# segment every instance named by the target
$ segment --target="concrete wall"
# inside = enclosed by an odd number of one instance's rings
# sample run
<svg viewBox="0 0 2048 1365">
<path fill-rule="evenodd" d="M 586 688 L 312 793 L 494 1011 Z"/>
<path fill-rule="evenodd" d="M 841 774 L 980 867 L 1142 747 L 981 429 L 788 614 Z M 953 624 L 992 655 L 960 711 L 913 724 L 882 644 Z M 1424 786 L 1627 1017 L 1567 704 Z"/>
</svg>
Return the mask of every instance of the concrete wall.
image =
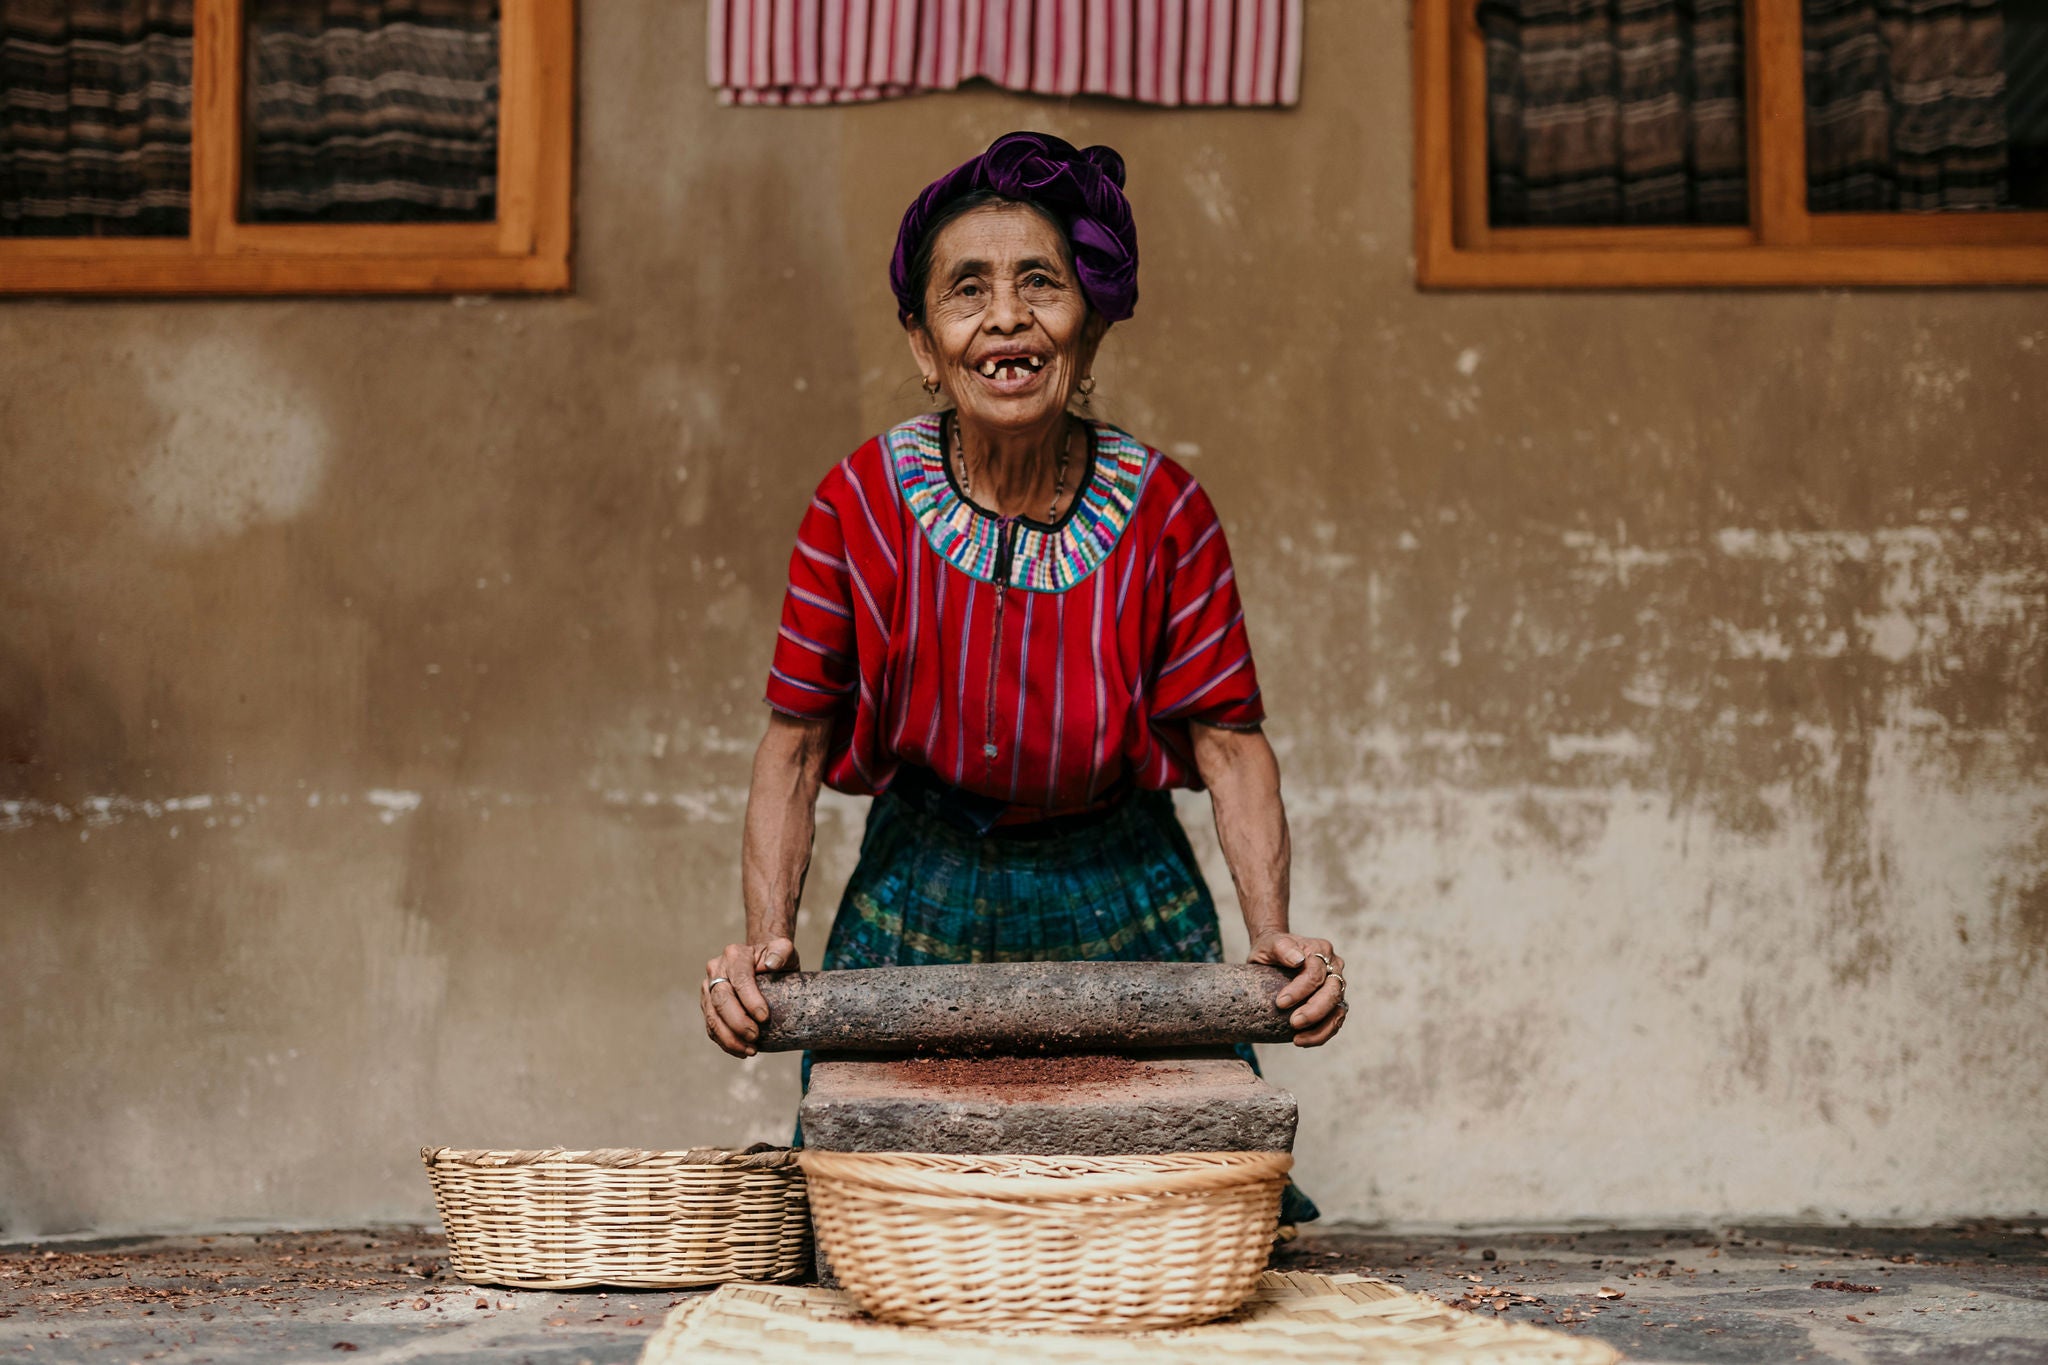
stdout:
<svg viewBox="0 0 2048 1365">
<path fill-rule="evenodd" d="M 1311 2 L 1305 106 L 1296 113 L 1175 113 L 974 93 L 839 111 L 721 111 L 701 86 L 702 5 L 613 0 L 585 7 L 576 294 L 545 299 L 5 304 L 0 322 L 0 1233 L 417 1217 L 429 1210 L 417 1145 L 692 1144 L 782 1135 L 796 1092 L 788 1059 L 730 1062 L 703 1040 L 694 1002 L 702 960 L 738 926 L 737 827 L 789 538 L 815 479 L 919 397 L 881 269 L 900 206 L 929 177 L 1015 125 L 1116 144 L 1128 157 L 1145 252 L 1141 314 L 1111 335 L 1101 373 L 1107 409 L 1206 481 L 1233 535 L 1295 819 L 1297 919 L 1345 945 L 1358 1009 L 1340 1046 L 1271 1060 L 1304 1097 L 1303 1180 L 1335 1215 L 1404 1220 L 1524 1220 L 1777 1212 L 1917 1217 L 2048 1204 L 2042 1051 L 2048 1040 L 2048 312 L 2038 291 L 1424 297 L 1411 287 L 1405 10 L 1393 0 Z M 829 802 L 803 931 L 813 956 L 857 840 L 862 802 Z"/>
</svg>

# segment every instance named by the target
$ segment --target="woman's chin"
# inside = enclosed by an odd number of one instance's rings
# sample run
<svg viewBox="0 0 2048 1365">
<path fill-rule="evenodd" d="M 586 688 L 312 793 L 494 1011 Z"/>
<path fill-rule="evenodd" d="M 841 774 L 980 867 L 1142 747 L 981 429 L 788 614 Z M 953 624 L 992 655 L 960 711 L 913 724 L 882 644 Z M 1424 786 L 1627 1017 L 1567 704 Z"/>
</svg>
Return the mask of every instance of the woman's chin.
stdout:
<svg viewBox="0 0 2048 1365">
<path fill-rule="evenodd" d="M 1041 387 L 1031 391 L 1015 394 L 977 393 L 975 403 L 960 405 L 960 420 L 988 430 L 1021 432 L 1042 428 L 1065 410 L 1052 400 L 1048 389 Z"/>
</svg>

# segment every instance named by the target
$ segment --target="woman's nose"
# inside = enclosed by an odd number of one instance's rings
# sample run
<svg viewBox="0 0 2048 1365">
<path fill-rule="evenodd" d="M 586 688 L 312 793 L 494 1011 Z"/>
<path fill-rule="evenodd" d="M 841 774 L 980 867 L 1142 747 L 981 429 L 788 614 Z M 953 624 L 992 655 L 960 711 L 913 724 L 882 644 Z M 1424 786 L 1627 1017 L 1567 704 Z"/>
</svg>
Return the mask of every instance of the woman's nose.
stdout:
<svg viewBox="0 0 2048 1365">
<path fill-rule="evenodd" d="M 1032 322 L 1032 311 L 1019 290 L 1013 284 L 997 283 L 988 314 L 988 324 L 992 331 L 1009 332 Z"/>
</svg>

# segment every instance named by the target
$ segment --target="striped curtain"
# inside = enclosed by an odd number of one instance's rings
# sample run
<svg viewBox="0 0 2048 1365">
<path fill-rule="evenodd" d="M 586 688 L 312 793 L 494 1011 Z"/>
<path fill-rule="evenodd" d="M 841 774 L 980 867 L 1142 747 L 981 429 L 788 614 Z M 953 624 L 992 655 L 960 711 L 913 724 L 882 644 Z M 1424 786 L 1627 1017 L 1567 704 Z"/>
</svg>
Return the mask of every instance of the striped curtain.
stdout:
<svg viewBox="0 0 2048 1365">
<path fill-rule="evenodd" d="M 1301 0 L 710 0 L 709 75 L 723 103 L 814 104 L 871 100 L 955 87 L 976 77 L 1013 90 L 1056 96 L 1100 95 L 1162 105 L 1290 106 L 1298 102 L 1301 49 Z"/>
<path fill-rule="evenodd" d="M 1489 212 L 1493 225 L 1726 224 L 1748 219 L 1742 0 L 1479 0 L 1478 15 L 1486 45 Z"/>
<path fill-rule="evenodd" d="M 2005 26 L 2001 0 L 1803 0 L 1809 206 L 1812 211 L 1997 209 L 2010 203 Z"/>
<path fill-rule="evenodd" d="M 251 221 L 488 221 L 495 216 L 499 72 L 497 0 L 249 0 L 248 164 L 242 213 Z"/>
<path fill-rule="evenodd" d="M 0 0 L 0 236 L 183 236 L 189 231 L 192 50 L 191 0 Z"/>
</svg>

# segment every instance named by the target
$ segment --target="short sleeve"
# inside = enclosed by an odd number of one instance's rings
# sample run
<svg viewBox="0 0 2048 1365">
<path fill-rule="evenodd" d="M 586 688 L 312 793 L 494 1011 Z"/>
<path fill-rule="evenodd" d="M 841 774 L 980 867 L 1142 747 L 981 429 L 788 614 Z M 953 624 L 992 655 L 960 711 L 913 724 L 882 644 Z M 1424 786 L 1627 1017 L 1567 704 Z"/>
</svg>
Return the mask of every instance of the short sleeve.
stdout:
<svg viewBox="0 0 2048 1365">
<path fill-rule="evenodd" d="M 789 577 L 766 694 L 767 703 L 777 711 L 803 719 L 836 718 L 849 708 L 858 686 L 851 578 L 840 516 L 822 492 L 813 499 L 801 523 L 790 563 Z"/>
<path fill-rule="evenodd" d="M 1150 682 L 1151 715 L 1158 720 L 1191 721 L 1224 728 L 1250 729 L 1262 724 L 1265 715 L 1234 571 L 1223 528 L 1208 497 L 1198 485 L 1192 485 L 1166 530 L 1162 549 L 1166 582 L 1165 617 L 1156 672 Z"/>
</svg>

